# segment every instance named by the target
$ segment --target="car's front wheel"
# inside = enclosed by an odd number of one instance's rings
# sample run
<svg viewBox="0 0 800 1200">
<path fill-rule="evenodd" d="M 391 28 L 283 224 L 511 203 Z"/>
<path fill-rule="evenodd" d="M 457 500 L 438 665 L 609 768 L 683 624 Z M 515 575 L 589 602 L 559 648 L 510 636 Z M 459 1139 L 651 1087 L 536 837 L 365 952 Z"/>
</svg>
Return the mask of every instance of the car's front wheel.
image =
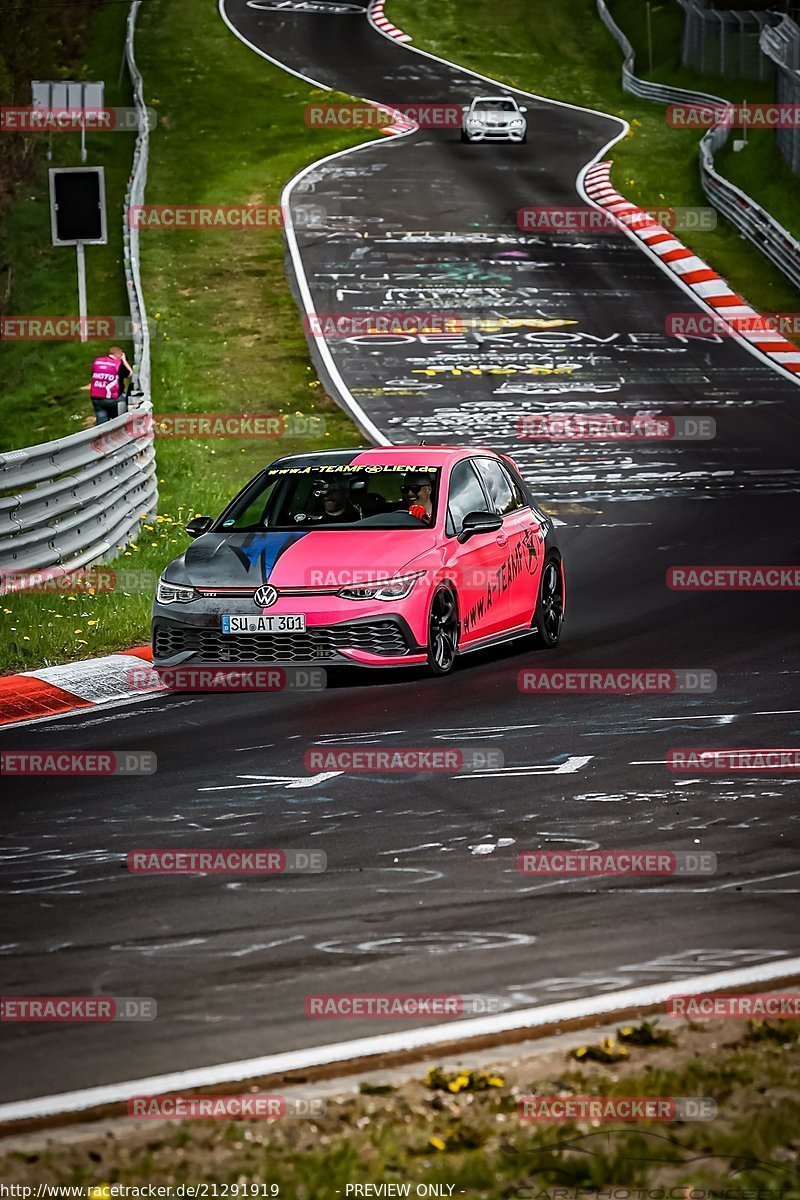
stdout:
<svg viewBox="0 0 800 1200">
<path fill-rule="evenodd" d="M 561 559 L 552 553 L 546 558 L 542 571 L 533 623 L 536 628 L 536 643 L 543 648 L 553 648 L 558 644 L 564 619 L 564 585 Z"/>
<path fill-rule="evenodd" d="M 459 627 L 457 603 L 455 595 L 449 587 L 443 586 L 437 590 L 432 599 L 428 625 L 427 665 L 434 675 L 446 675 L 452 670 L 457 656 Z"/>
<path fill-rule="evenodd" d="M 470 140 L 466 132 L 462 128 L 461 132 L 460 139 L 462 143 L 468 143 Z"/>
</svg>

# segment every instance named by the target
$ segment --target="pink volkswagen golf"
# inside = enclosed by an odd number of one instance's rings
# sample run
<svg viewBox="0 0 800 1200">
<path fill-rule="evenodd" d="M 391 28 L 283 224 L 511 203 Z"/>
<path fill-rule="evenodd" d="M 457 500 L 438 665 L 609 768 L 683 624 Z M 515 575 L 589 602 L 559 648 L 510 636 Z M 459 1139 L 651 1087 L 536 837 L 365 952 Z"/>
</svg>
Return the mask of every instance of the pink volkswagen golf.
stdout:
<svg viewBox="0 0 800 1200">
<path fill-rule="evenodd" d="M 217 518 L 201 516 L 186 525 L 194 543 L 167 566 L 158 584 L 153 614 L 153 655 L 156 668 L 274 664 L 378 667 L 420 665 L 439 675 L 450 672 L 458 658 L 474 650 L 525 636 L 546 648 L 558 644 L 565 610 L 565 571 L 550 519 L 538 509 L 512 459 L 487 449 L 403 446 L 285 456 L 261 471 Z"/>
</svg>

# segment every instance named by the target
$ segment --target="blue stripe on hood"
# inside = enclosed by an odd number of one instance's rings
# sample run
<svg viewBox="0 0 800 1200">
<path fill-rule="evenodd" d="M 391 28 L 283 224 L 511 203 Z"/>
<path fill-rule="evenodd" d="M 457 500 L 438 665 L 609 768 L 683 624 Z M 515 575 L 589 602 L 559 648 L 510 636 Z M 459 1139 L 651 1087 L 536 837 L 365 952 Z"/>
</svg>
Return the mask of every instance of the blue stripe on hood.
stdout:
<svg viewBox="0 0 800 1200">
<path fill-rule="evenodd" d="M 308 531 L 287 534 L 283 532 L 261 532 L 252 534 L 239 546 L 230 547 L 244 564 L 249 573 L 250 568 L 260 562 L 262 582 L 267 583 L 276 563 L 281 556 L 291 545 L 305 537 Z"/>
</svg>

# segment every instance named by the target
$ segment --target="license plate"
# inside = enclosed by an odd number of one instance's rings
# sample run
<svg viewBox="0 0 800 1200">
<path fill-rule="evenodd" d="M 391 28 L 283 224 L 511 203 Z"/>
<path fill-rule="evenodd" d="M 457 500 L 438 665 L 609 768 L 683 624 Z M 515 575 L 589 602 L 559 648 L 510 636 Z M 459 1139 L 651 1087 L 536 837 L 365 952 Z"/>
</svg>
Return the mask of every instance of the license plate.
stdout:
<svg viewBox="0 0 800 1200">
<path fill-rule="evenodd" d="M 245 633 L 267 633 L 304 632 L 306 628 L 306 618 L 304 614 L 254 615 L 227 615 L 222 615 L 222 634 L 227 635 Z"/>
</svg>

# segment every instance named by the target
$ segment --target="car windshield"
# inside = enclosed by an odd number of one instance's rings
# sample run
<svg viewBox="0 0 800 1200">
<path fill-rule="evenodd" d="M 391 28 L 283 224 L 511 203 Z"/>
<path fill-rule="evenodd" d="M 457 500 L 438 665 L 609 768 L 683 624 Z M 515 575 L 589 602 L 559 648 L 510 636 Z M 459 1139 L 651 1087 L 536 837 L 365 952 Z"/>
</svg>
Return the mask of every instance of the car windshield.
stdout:
<svg viewBox="0 0 800 1200">
<path fill-rule="evenodd" d="M 480 111 L 495 111 L 512 112 L 516 111 L 516 106 L 513 101 L 506 99 L 484 99 L 474 101 L 474 109 Z"/>
<path fill-rule="evenodd" d="M 275 465 L 258 475 L 224 513 L 217 528 L 223 531 L 254 531 L 274 529 L 418 529 L 434 525 L 439 491 L 440 469 L 412 463 L 402 465 L 336 464 Z"/>
</svg>

